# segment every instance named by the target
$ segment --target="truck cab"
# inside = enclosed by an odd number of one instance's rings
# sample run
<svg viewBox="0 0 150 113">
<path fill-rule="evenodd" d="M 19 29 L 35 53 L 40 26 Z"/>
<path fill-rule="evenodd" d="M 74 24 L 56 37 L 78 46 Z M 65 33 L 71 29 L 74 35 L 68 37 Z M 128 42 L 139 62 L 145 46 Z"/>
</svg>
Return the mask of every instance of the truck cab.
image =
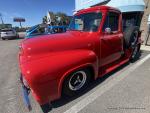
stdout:
<svg viewBox="0 0 150 113">
<path fill-rule="evenodd" d="M 35 37 L 37 38 L 26 39 L 20 44 L 19 61 L 21 73 L 21 79 L 23 86 L 24 91 L 27 88 L 31 90 L 36 100 L 42 105 L 58 99 L 63 95 L 72 96 L 84 90 L 88 85 L 91 81 L 103 76 L 108 73 L 112 71 L 118 67 L 131 60 L 133 61 L 138 53 L 140 49 L 140 43 L 141 45 L 139 28 L 135 26 L 129 28 L 123 32 L 122 19 L 122 13 L 118 9 L 106 6 L 98 6 L 86 9 L 80 11 L 75 14 L 66 33 L 46 35 Z"/>
</svg>

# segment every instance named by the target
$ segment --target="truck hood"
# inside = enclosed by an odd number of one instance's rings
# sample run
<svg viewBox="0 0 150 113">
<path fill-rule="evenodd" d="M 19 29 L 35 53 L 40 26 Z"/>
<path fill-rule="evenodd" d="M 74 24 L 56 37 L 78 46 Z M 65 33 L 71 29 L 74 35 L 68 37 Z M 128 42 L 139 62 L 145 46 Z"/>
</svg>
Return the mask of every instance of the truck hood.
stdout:
<svg viewBox="0 0 150 113">
<path fill-rule="evenodd" d="M 24 51 L 20 53 L 23 53 L 22 56 L 30 57 L 34 58 L 32 57 L 37 56 L 33 59 L 37 58 L 36 59 L 40 57 L 44 57 L 46 55 L 54 55 L 57 53 L 55 52 L 60 52 L 65 51 L 79 49 L 92 49 L 93 47 L 94 42 L 93 39 L 96 35 L 97 37 L 96 33 L 85 32 L 75 31 L 67 31 L 66 33 L 56 34 L 47 35 L 36 37 L 30 39 L 26 39 L 21 43 L 22 51 Z"/>
</svg>

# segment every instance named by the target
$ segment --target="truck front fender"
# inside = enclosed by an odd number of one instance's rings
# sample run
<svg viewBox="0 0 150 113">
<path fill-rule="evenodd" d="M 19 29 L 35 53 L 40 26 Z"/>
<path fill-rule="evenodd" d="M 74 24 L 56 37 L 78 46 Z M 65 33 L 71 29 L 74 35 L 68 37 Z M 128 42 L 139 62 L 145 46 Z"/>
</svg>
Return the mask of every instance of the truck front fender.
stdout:
<svg viewBox="0 0 150 113">
<path fill-rule="evenodd" d="M 75 50 L 71 51 L 68 51 L 58 52 L 50 54 L 45 57 L 41 57 L 41 59 L 34 60 L 20 65 L 22 73 L 26 79 L 29 85 L 32 89 L 37 96 L 38 94 L 38 98 L 43 98 L 43 96 L 49 98 L 49 100 L 53 100 L 59 98 L 61 95 L 61 91 L 63 82 L 66 77 L 73 71 L 87 66 L 91 66 L 93 69 L 95 74 L 94 78 L 96 78 L 98 75 L 98 59 L 96 55 L 93 51 L 87 50 Z M 40 99 L 39 101 L 43 103 L 42 99 L 41 101 Z"/>
</svg>

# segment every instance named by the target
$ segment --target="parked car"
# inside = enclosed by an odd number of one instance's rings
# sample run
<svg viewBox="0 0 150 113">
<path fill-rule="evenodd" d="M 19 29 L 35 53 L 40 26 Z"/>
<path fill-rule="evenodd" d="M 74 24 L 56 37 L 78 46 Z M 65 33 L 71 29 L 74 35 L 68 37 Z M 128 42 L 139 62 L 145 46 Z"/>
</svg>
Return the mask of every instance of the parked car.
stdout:
<svg viewBox="0 0 150 113">
<path fill-rule="evenodd" d="M 66 28 L 68 27 L 64 26 L 49 26 L 45 24 L 38 24 L 40 25 L 36 25 L 32 27 L 30 28 L 32 29 L 27 30 L 26 33 L 26 38 L 31 38 L 41 35 L 53 34 L 57 33 L 61 33 L 66 32 Z"/>
<path fill-rule="evenodd" d="M 19 61 L 21 73 L 21 79 L 26 103 L 29 102 L 28 94 L 28 90 L 30 90 L 35 98 L 40 104 L 40 105 L 44 105 L 59 98 L 63 95 L 72 96 L 77 94 L 84 90 L 88 85 L 91 81 L 103 76 L 129 61 L 133 62 L 136 58 L 140 50 L 141 40 L 141 33 L 138 27 L 134 26 L 131 26 L 124 31 L 123 32 L 122 25 L 122 13 L 117 9 L 111 7 L 105 6 L 98 6 L 78 11 L 74 16 L 66 33 L 57 34 L 40 36 L 32 39 L 23 41 L 20 46 Z"/>
<path fill-rule="evenodd" d="M 8 39 L 12 39 L 17 38 L 19 37 L 18 33 L 13 29 L 2 29 L 0 32 L 0 36 L 2 40 Z"/>
</svg>

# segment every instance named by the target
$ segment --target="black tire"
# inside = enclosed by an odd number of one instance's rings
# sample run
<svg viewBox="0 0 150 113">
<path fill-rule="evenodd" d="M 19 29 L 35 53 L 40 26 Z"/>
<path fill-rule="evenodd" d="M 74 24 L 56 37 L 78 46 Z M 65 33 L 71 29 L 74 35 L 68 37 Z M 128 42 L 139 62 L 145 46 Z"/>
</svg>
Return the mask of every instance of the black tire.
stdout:
<svg viewBox="0 0 150 113">
<path fill-rule="evenodd" d="M 51 111 L 52 109 L 52 105 L 50 103 L 46 103 L 48 104 L 40 105 L 43 112 L 43 113 L 47 113 Z"/>
<path fill-rule="evenodd" d="M 135 46 L 135 49 L 134 47 L 131 55 L 130 60 L 133 64 L 139 57 L 140 55 L 140 50 L 141 44 L 139 44 Z"/>
<path fill-rule="evenodd" d="M 125 49 L 127 49 L 131 47 L 131 46 L 135 46 L 131 44 L 133 43 L 131 42 L 135 41 L 134 37 L 135 33 L 139 33 L 139 27 L 135 26 L 131 26 L 131 27 L 126 28 L 124 32 L 124 43 L 125 41 L 124 45 Z M 138 38 L 138 37 L 137 36 L 137 38 Z M 136 38 L 136 40 L 137 40 L 137 39 Z"/>
<path fill-rule="evenodd" d="M 63 94 L 69 96 L 73 96 L 78 94 L 82 91 L 87 87 L 89 82 L 90 82 L 91 78 L 91 72 L 87 69 L 80 69 L 82 70 L 78 70 L 69 75 L 65 80 L 63 86 Z M 76 87 L 78 86 L 76 86 L 75 86 L 74 87 L 74 89 L 70 86 L 72 86 L 76 84 L 73 84 L 73 81 L 75 83 L 77 80 L 77 79 L 76 80 L 75 82 L 75 79 L 73 78 L 77 78 L 79 77 L 76 77 L 80 75 L 77 74 L 81 74 L 80 76 L 81 77 L 83 74 L 80 73 L 83 72 L 84 74 L 85 75 L 86 73 L 86 78 L 85 82 L 82 87 L 81 86 L 78 90 L 77 88 L 75 90 L 75 88 Z M 82 77 L 82 81 L 83 79 L 85 77 Z M 77 84 L 79 86 L 81 83 Z"/>
<path fill-rule="evenodd" d="M 2 37 L 2 40 L 4 40 L 6 39 Z"/>
</svg>

